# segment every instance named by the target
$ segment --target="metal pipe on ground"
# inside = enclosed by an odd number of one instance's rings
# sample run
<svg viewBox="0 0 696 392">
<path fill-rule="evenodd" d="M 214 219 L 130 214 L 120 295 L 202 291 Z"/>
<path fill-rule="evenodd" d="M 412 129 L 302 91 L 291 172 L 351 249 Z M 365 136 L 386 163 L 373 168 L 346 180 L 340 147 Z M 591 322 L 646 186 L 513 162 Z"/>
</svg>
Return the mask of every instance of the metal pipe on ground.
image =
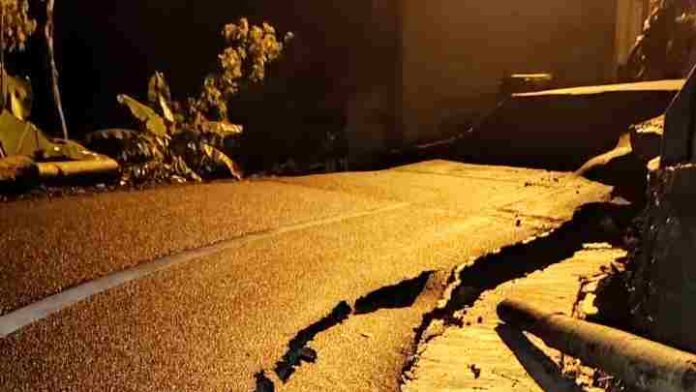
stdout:
<svg viewBox="0 0 696 392">
<path fill-rule="evenodd" d="M 115 173 L 119 170 L 119 165 L 116 161 L 108 159 L 101 159 L 99 160 L 73 161 L 61 162 L 44 162 L 36 164 L 39 173 L 39 177 L 43 180 L 59 178 L 65 178 L 86 175 L 93 175 Z"/>
<path fill-rule="evenodd" d="M 629 384 L 649 392 L 696 392 L 696 355 L 675 349 L 625 332 L 604 326 L 572 318 L 562 314 L 547 312 L 523 302 L 515 300 L 507 300 L 499 304 L 497 310 L 499 317 L 508 324 L 539 337 L 549 346 L 583 361 L 586 365 L 598 368 L 620 379 Z"/>
</svg>

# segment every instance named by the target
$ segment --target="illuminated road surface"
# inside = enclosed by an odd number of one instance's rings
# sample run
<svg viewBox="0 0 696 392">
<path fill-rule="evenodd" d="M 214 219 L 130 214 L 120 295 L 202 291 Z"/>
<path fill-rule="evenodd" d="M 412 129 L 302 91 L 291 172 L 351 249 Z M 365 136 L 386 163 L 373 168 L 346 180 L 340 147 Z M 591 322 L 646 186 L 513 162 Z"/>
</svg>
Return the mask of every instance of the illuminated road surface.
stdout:
<svg viewBox="0 0 696 392">
<path fill-rule="evenodd" d="M 0 315 L 0 330 L 10 331 L 0 342 L 0 389 L 23 391 L 54 390 L 97 391 L 249 391 L 275 384 L 276 390 L 394 391 L 423 315 L 435 307 L 451 270 L 504 245 L 516 243 L 558 227 L 582 204 L 608 200 L 610 189 L 569 175 L 532 170 L 480 166 L 434 161 L 386 171 L 258 180 L 238 184 L 221 183 L 0 204 Z M 310 349 L 288 351 L 288 345 L 311 338 Z M 299 356 L 306 360 L 302 367 L 275 366 L 283 360 L 292 362 Z M 268 379 L 254 378 L 263 371 Z"/>
</svg>

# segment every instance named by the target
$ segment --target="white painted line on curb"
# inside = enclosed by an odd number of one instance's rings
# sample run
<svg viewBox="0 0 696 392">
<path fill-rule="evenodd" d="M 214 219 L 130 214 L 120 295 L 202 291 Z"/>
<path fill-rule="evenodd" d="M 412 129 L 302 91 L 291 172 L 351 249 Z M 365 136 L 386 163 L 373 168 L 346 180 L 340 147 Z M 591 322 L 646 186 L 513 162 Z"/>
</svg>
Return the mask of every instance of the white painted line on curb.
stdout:
<svg viewBox="0 0 696 392">
<path fill-rule="evenodd" d="M 74 287 L 9 313 L 0 317 L 0 339 L 5 338 L 31 324 L 44 319 L 51 315 L 96 295 L 134 281 L 140 280 L 157 272 L 164 270 L 198 259 L 241 246 L 247 243 L 323 225 L 389 212 L 408 207 L 411 203 L 399 203 L 382 208 L 307 222 L 245 235 L 240 237 L 224 241 L 211 245 L 160 258 L 123 271 L 117 272 Z"/>
</svg>

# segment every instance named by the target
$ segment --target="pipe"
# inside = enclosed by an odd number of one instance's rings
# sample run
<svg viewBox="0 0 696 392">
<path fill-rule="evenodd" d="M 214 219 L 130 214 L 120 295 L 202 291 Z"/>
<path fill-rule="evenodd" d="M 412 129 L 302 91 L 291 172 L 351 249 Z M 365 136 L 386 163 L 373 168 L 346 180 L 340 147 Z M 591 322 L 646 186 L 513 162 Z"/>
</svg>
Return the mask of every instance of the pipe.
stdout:
<svg viewBox="0 0 696 392">
<path fill-rule="evenodd" d="M 119 169 L 119 165 L 116 161 L 109 159 L 101 159 L 97 160 L 74 161 L 60 162 L 44 162 L 35 164 L 38 168 L 39 176 L 42 180 L 61 178 L 76 177 L 86 175 L 115 174 Z"/>
<path fill-rule="evenodd" d="M 576 319 L 557 313 L 550 313 L 516 300 L 507 300 L 499 304 L 497 310 L 499 317 L 509 325 L 531 333 L 544 341 L 548 346 L 581 360 L 586 365 L 599 368 L 629 384 L 649 392 L 696 392 L 696 355 L 675 349 L 622 331 Z"/>
</svg>

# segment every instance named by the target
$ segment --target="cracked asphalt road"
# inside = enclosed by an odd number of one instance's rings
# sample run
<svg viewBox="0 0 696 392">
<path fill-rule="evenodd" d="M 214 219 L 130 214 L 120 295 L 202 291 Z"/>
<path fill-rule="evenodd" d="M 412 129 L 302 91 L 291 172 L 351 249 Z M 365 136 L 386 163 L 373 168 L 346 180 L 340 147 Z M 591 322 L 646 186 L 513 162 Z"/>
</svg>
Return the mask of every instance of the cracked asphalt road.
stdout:
<svg viewBox="0 0 696 392">
<path fill-rule="evenodd" d="M 0 340 L 0 390 L 35 391 L 72 390 L 157 391 L 250 391 L 255 389 L 254 374 L 265 370 L 280 390 L 336 390 L 341 380 L 354 391 L 392 390 L 411 344 L 413 324 L 440 297 L 448 271 L 484 254 L 558 227 L 582 204 L 607 200 L 610 189 L 569 175 L 533 170 L 467 165 L 437 160 L 380 172 L 354 173 L 252 181 L 239 184 L 225 183 L 0 204 L 0 305 L 4 314 L 84 282 L 169 255 L 260 232 L 273 233 L 173 267 L 94 296 Z M 304 364 L 285 386 L 273 375 L 274 364 L 284 356 L 289 341 L 300 331 L 326 316 L 341 300 L 350 303 L 374 291 L 418 276 L 426 271 L 439 271 L 413 306 L 351 316 L 346 322 L 316 336 L 318 364 Z M 337 361 L 340 346 L 355 359 Z"/>
</svg>

